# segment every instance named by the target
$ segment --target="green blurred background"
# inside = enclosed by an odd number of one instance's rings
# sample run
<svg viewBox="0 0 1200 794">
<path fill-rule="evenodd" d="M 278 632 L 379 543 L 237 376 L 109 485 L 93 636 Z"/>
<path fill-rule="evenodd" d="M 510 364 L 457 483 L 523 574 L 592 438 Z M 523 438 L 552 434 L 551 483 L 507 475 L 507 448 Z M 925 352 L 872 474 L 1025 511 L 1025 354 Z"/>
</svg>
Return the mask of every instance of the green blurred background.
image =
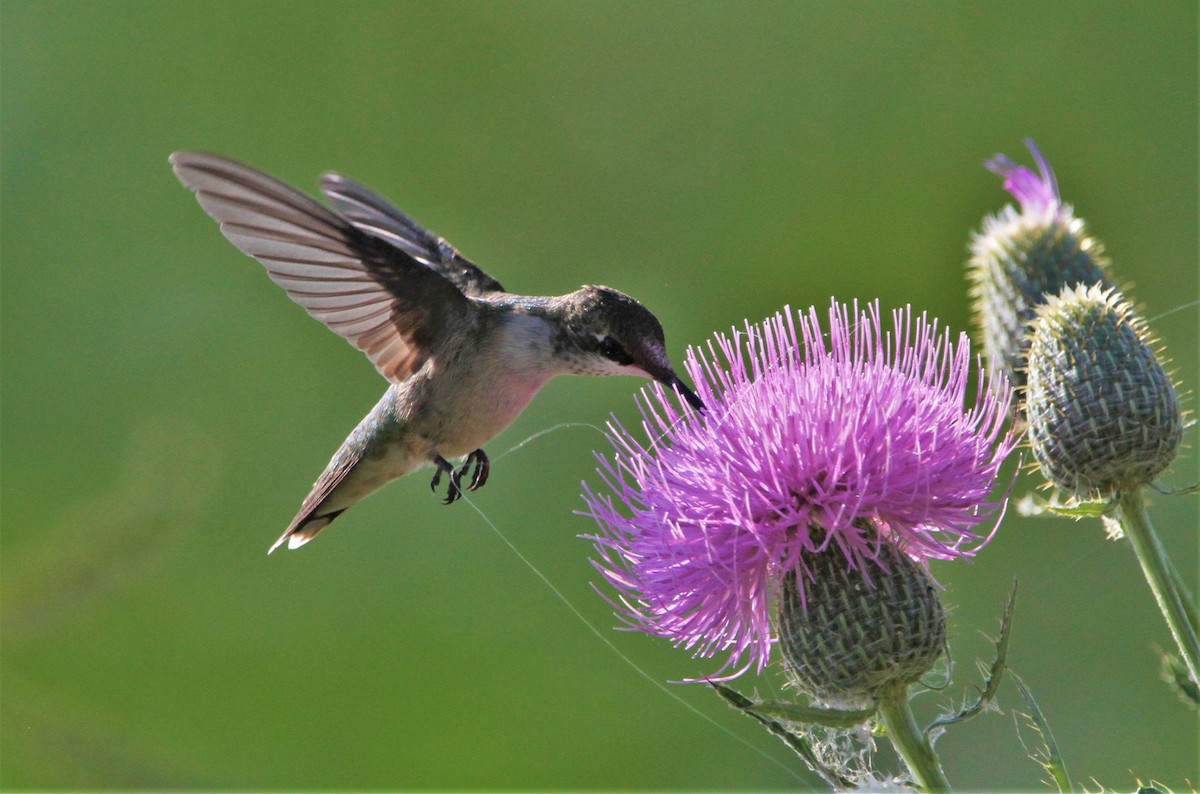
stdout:
<svg viewBox="0 0 1200 794">
<path fill-rule="evenodd" d="M 1032 135 L 1055 166 L 1064 197 L 1089 221 L 1165 343 L 1193 411 L 1197 384 L 1197 6 L 1193 3 L 741 3 L 5 3 L 2 12 L 3 299 L 2 786 L 6 788 L 507 788 L 770 789 L 812 784 L 781 745 L 699 686 L 671 685 L 707 722 L 640 677 L 555 598 L 466 503 L 443 508 L 423 474 L 391 485 L 301 552 L 265 555 L 332 452 L 385 388 L 366 359 L 303 312 L 225 240 L 167 168 L 171 150 L 200 147 L 244 160 L 308 190 L 321 170 L 338 169 L 377 188 L 517 291 L 561 294 L 583 283 L 607 283 L 639 297 L 662 319 L 674 359 L 718 329 L 839 296 L 927 309 L 958 330 L 969 326 L 963 269 L 968 233 L 1008 198 L 980 162 L 999 150 L 1029 164 L 1021 139 Z M 1197 720 L 1160 681 L 1156 648 L 1172 645 L 1126 544 L 1105 542 L 1099 524 L 1009 518 L 975 563 L 936 567 L 951 613 L 955 684 L 917 702 L 923 718 L 971 690 L 1013 576 L 1022 582 L 1011 661 L 1038 697 L 1075 777 L 1125 791 L 1151 777 L 1179 790 L 1197 782 Z M 594 593 L 579 490 L 605 440 L 594 427 L 566 427 L 503 456 L 524 438 L 558 424 L 635 419 L 634 379 L 555 380 L 512 428 L 491 444 L 493 479 L 472 500 L 627 656 L 660 682 L 705 674 L 717 666 L 645 635 L 614 633 L 611 611 Z M 1003 708 L 948 734 L 939 744 L 951 782 L 964 789 L 1038 788 L 1040 775 L 1014 734 L 1015 690 L 1004 689 Z M 1151 512 L 1180 569 L 1197 571 L 1197 499 L 1156 497 Z M 1195 428 L 1166 484 L 1198 481 Z M 770 693 L 778 678 L 738 683 Z"/>
</svg>

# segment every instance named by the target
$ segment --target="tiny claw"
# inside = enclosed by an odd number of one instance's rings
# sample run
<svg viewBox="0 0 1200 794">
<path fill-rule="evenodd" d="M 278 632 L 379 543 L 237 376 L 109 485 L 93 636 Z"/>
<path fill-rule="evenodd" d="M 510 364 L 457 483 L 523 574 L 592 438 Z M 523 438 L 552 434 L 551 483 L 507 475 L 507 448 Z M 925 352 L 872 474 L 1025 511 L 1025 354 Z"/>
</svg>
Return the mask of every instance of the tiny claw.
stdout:
<svg viewBox="0 0 1200 794">
<path fill-rule="evenodd" d="M 454 472 L 451 476 L 446 496 L 442 503 L 445 505 L 450 505 L 462 496 L 462 490 L 460 485 L 458 473 Z"/>
<path fill-rule="evenodd" d="M 441 480 L 442 472 L 449 473 L 449 483 L 446 497 L 442 502 L 448 506 L 462 496 L 462 490 L 460 484 L 461 472 L 457 471 L 450 463 L 440 456 L 436 456 L 434 462 L 437 468 L 431 483 L 431 488 L 435 492 Z"/>
<path fill-rule="evenodd" d="M 487 456 L 482 449 L 477 449 L 467 456 L 457 474 L 460 479 L 466 476 L 468 471 L 472 470 L 471 479 L 467 489 L 471 491 L 476 490 L 486 483 L 490 469 L 490 464 Z"/>
<path fill-rule="evenodd" d="M 477 449 L 469 455 L 462 471 L 465 472 L 468 464 L 474 461 L 474 468 L 470 484 L 468 490 L 474 491 L 481 487 L 487 482 L 490 471 L 490 462 L 485 452 L 481 449 Z"/>
</svg>

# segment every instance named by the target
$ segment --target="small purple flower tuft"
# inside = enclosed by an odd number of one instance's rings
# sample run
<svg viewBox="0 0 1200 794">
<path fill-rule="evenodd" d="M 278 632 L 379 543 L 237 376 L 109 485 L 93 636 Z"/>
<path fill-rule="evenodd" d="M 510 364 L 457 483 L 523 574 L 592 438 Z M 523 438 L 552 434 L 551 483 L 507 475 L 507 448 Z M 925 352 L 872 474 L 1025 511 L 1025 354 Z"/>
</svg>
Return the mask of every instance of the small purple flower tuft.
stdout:
<svg viewBox="0 0 1200 794">
<path fill-rule="evenodd" d="M 1025 144 L 1032 154 L 1038 166 L 1039 174 L 1035 174 L 1027 168 L 1017 165 L 1004 154 L 997 154 L 990 160 L 985 162 L 985 167 L 1004 178 L 1004 188 L 1021 203 L 1022 211 L 1033 214 L 1039 214 L 1060 209 L 1061 202 L 1055 177 L 1048 163 L 1033 141 L 1027 138 Z"/>
<path fill-rule="evenodd" d="M 973 368 L 965 334 L 955 343 L 937 325 L 906 310 L 893 313 L 893 330 L 883 332 L 878 304 L 852 314 L 835 300 L 830 307 L 828 347 L 815 308 L 795 321 L 790 309 L 754 327 L 709 341 L 708 356 L 690 349 L 686 366 L 707 411 L 683 413 L 659 386 L 641 400 L 646 445 L 617 423 L 608 425 L 614 456 L 599 455 L 599 474 L 612 495 L 597 493 L 584 483 L 588 514 L 598 522 L 596 567 L 619 593 L 612 603 L 630 627 L 671 639 L 702 657 L 729 654 L 718 675 L 727 679 L 767 664 L 774 641 L 770 609 L 788 572 L 794 573 L 801 600 L 809 574 L 804 553 L 837 550 L 851 569 L 878 572 L 881 543 L 894 543 L 916 561 L 968 556 L 986 541 L 973 528 L 999 513 L 1005 502 L 989 500 L 1000 465 L 1016 444 L 1013 433 L 1001 434 L 1012 393 L 1004 379 L 981 376 L 974 409 L 964 410 L 968 378 Z"/>
</svg>

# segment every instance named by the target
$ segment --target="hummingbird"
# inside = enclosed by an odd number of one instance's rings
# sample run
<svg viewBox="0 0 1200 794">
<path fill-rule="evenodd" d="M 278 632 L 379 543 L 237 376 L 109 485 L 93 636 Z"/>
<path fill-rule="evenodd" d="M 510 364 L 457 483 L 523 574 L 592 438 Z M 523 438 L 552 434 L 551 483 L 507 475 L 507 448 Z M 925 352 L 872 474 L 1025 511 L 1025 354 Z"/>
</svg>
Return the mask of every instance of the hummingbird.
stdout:
<svg viewBox="0 0 1200 794">
<path fill-rule="evenodd" d="M 304 545 L 355 503 L 397 478 L 429 465 L 435 467 L 431 487 L 436 494 L 443 476 L 448 479 L 445 505 L 486 484 L 491 466 L 482 446 L 509 426 L 550 378 L 559 375 L 634 375 L 651 378 L 676 391 L 696 411 L 704 410 L 700 398 L 672 369 L 659 319 L 632 297 L 606 286 L 586 286 L 562 296 L 528 296 L 511 293 L 440 237 L 426 229 L 367 187 L 336 173 L 323 174 L 319 183 L 332 208 L 257 170 L 227 158 L 196 151 L 177 151 L 169 157 L 174 172 L 235 247 L 257 260 L 297 304 L 364 353 L 390 383 L 383 396 L 344 441 L 313 486 L 293 520 L 268 553 L 286 542 L 290 550 Z"/>
</svg>

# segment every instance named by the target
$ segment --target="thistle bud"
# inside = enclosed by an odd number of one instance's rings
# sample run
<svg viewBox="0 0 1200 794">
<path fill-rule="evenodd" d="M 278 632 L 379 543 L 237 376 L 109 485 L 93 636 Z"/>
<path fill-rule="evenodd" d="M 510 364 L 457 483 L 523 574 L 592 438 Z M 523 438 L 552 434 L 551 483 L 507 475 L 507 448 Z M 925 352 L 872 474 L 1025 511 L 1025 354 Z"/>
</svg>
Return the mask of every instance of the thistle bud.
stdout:
<svg viewBox="0 0 1200 794">
<path fill-rule="evenodd" d="M 1184 422 L 1173 385 L 1156 355 L 1155 344 L 1144 322 L 1117 289 L 1079 286 L 1062 290 L 1038 310 L 1030 332 L 1026 410 L 1032 451 L 1047 479 L 1079 500 L 1106 499 L 1117 493 L 1148 483 L 1169 466 L 1177 453 Z"/>
<path fill-rule="evenodd" d="M 927 572 L 891 543 L 881 543 L 877 560 L 863 563 L 870 571 L 848 566 L 845 556 L 832 545 L 821 552 L 804 552 L 802 562 L 805 579 L 802 598 L 795 571 L 785 575 L 778 605 L 779 646 L 798 687 L 823 703 L 848 707 L 869 706 L 884 689 L 915 682 L 930 669 L 945 647 L 945 617 L 936 586 Z"/>
<path fill-rule="evenodd" d="M 1026 141 L 1039 168 L 1039 175 L 999 154 L 984 165 L 1004 178 L 1004 186 L 1021 205 L 1019 213 L 1011 204 L 985 220 L 982 231 L 973 235 L 968 269 L 974 313 L 980 329 L 985 353 L 993 372 L 1003 372 L 1014 386 L 1023 385 L 1027 344 L 1025 333 L 1036 308 L 1050 296 L 1058 294 L 1064 286 L 1108 284 L 1107 264 L 1101 243 L 1087 234 L 1083 220 L 1074 216 L 1071 206 L 1062 204 L 1052 170 L 1032 141 Z"/>
</svg>

